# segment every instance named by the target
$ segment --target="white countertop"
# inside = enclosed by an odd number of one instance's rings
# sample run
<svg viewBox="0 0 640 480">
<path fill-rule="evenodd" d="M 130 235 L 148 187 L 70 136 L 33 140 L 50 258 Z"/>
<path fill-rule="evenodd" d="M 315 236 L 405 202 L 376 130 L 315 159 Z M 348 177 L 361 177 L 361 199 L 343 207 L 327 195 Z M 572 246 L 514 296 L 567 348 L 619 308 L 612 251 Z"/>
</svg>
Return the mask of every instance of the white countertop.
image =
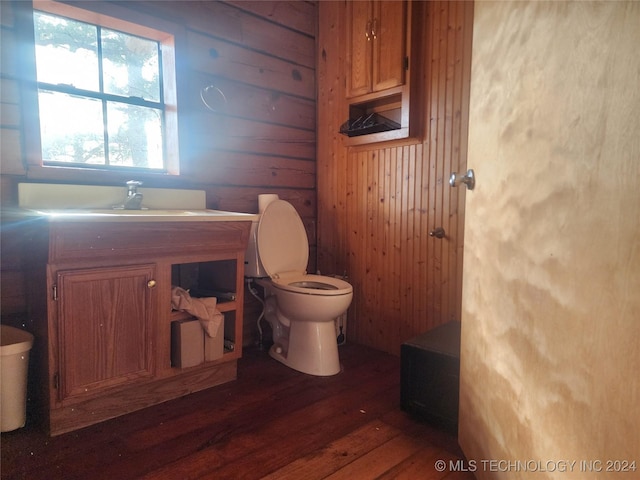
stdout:
<svg viewBox="0 0 640 480">
<path fill-rule="evenodd" d="M 81 221 L 86 222 L 175 222 L 250 221 L 254 221 L 260 217 L 256 214 L 251 214 L 207 209 L 199 210 L 172 210 L 168 209 L 158 210 L 151 209 L 145 210 L 84 209 L 23 209 L 25 215 L 30 216 L 45 217 L 48 221 L 57 222 Z"/>
<path fill-rule="evenodd" d="M 201 190 L 151 188 L 137 188 L 143 197 L 141 210 L 127 210 L 114 208 L 114 206 L 122 205 L 127 195 L 127 186 L 103 186 L 35 183 L 20 183 L 18 187 L 19 207 L 19 214 L 34 217 L 43 217 L 50 221 L 115 222 L 161 222 L 234 221 L 253 221 L 258 219 L 259 215 L 255 214 L 206 209 L 206 193 Z"/>
</svg>

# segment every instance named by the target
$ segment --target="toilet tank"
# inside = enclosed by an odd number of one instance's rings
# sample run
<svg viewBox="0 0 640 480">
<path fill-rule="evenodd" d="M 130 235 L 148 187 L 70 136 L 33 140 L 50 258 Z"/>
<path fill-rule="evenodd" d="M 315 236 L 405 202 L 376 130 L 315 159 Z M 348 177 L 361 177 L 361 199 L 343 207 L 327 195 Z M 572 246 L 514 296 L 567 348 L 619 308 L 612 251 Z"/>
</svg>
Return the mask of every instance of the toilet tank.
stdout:
<svg viewBox="0 0 640 480">
<path fill-rule="evenodd" d="M 258 253 L 257 238 L 257 233 L 259 221 L 252 221 L 247 250 L 245 251 L 244 275 L 245 277 L 256 278 L 269 277 L 263 266 Z"/>
</svg>

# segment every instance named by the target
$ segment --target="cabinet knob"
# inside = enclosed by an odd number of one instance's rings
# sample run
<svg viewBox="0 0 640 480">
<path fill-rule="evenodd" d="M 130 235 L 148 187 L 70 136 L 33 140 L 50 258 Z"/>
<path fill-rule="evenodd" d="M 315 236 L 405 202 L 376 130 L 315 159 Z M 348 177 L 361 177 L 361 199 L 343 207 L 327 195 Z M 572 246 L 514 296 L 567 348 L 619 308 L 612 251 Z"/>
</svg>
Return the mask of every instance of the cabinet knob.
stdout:
<svg viewBox="0 0 640 480">
<path fill-rule="evenodd" d="M 367 42 L 371 40 L 370 32 L 371 34 L 371 21 L 369 20 L 366 25 L 365 30 L 365 37 L 367 38 Z"/>
<path fill-rule="evenodd" d="M 148 288 L 150 288 L 150 289 L 155 287 L 157 283 L 155 280 L 149 280 L 147 284 Z"/>
</svg>

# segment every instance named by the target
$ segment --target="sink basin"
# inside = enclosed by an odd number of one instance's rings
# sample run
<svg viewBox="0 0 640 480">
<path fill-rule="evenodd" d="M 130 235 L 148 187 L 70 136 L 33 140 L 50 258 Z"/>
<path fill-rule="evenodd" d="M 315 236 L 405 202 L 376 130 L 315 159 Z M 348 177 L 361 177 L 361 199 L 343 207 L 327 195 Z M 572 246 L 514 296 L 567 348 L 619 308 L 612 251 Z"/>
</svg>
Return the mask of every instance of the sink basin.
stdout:
<svg viewBox="0 0 640 480">
<path fill-rule="evenodd" d="M 165 209 L 126 210 L 108 209 L 28 209 L 28 214 L 47 218 L 50 221 L 73 221 L 96 222 L 124 222 L 128 221 L 143 222 L 182 222 L 204 221 L 208 222 L 215 221 L 252 221 L 259 217 L 254 214 L 242 213 L 208 209 L 175 210 Z"/>
<path fill-rule="evenodd" d="M 198 190 L 154 188 L 141 188 L 137 191 L 143 194 L 143 206 L 149 208 L 141 210 L 122 210 L 111 208 L 115 205 L 121 205 L 127 194 L 125 187 L 59 184 L 19 183 L 18 188 L 20 213 L 28 216 L 45 218 L 49 221 L 62 222 L 141 222 L 252 221 L 258 219 L 258 215 L 217 210 L 206 209 L 206 191 Z"/>
</svg>

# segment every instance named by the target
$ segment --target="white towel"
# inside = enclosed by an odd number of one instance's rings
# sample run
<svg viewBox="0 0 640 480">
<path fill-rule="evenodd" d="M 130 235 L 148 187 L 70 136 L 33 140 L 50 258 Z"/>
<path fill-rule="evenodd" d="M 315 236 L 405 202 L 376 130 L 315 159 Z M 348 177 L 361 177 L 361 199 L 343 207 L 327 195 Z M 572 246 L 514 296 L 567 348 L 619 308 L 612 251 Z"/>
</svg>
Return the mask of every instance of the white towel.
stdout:
<svg viewBox="0 0 640 480">
<path fill-rule="evenodd" d="M 173 309 L 189 313 L 200 320 L 202 327 L 209 337 L 215 338 L 218 333 L 220 325 L 223 320 L 223 315 L 216 307 L 217 301 L 216 297 L 194 298 L 190 296 L 189 292 L 180 287 L 172 287 L 172 292 L 171 296 Z"/>
</svg>

